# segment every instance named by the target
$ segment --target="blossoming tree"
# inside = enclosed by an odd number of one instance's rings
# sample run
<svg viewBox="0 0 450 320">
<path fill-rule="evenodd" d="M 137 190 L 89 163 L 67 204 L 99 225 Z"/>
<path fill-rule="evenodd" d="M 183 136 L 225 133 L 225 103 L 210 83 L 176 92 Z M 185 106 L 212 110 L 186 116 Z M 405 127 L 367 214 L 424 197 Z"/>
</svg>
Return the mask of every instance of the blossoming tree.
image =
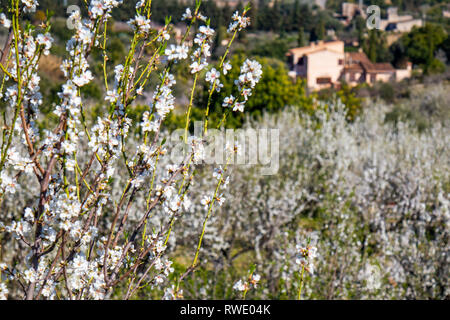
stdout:
<svg viewBox="0 0 450 320">
<path fill-rule="evenodd" d="M 190 205 L 188 190 L 192 184 L 195 166 L 202 160 L 204 138 L 189 135 L 190 118 L 196 86 L 207 69 L 205 80 L 210 83 L 209 97 L 221 88 L 219 76 L 232 68 L 227 59 L 230 47 L 239 31 L 249 25 L 248 8 L 234 14 L 228 29 L 230 39 L 225 52 L 216 66 L 211 67 L 210 52 L 214 31 L 209 25 L 209 19 L 200 13 L 200 1 L 183 15 L 188 27 L 180 42 L 170 40 L 170 18 L 158 31 L 151 26 L 151 0 L 138 1 L 135 16 L 128 22 L 133 30 L 129 51 L 121 65 L 108 65 L 107 39 L 112 10 L 121 4 L 123 0 L 93 0 L 86 4 L 88 15 L 85 20 L 77 10 L 69 18 L 74 27 L 73 37 L 66 43 L 67 57 L 60 66 L 66 80 L 58 94 L 59 101 L 52 112 L 59 118 L 55 127 L 40 128 L 39 123 L 43 116 L 40 109 L 46 102 L 40 93 L 38 69 L 41 57 L 49 54 L 53 41 L 49 19 L 38 26 L 26 23 L 24 15 L 35 11 L 39 5 L 37 0 L 10 0 L 9 12 L 0 14 L 0 23 L 10 31 L 0 58 L 2 77 L 0 92 L 7 105 L 2 118 L 0 161 L 0 200 L 5 204 L 17 198 L 23 207 L 16 207 L 16 212 L 1 212 L 4 223 L 0 224 L 2 250 L 0 297 L 35 299 L 47 298 L 92 299 L 107 299 L 116 286 L 125 285 L 122 298 L 128 299 L 145 285 L 162 285 L 174 270 L 164 254 L 176 221 Z M 171 72 L 176 64 L 188 59 L 192 83 L 189 102 L 186 108 L 186 123 L 183 140 L 186 147 L 183 160 L 178 163 L 170 163 L 165 145 L 164 119 L 174 109 L 175 99 L 172 92 L 176 79 Z M 103 53 L 104 113 L 91 124 L 87 117 L 88 107 L 80 90 L 95 78 L 90 69 L 90 54 L 95 49 Z M 181 297 L 183 279 L 197 267 L 206 225 L 215 205 L 222 204 L 224 199 L 217 191 L 226 187 L 226 170 L 214 173 L 217 185 L 214 193 L 203 200 L 206 209 L 203 226 L 198 229 L 198 240 L 193 261 L 173 286 L 167 285 L 166 298 Z M 238 96 L 227 98 L 223 106 L 237 112 L 243 112 L 245 103 L 261 76 L 261 65 L 248 59 L 241 67 L 241 75 L 236 81 Z M 134 102 L 145 90 L 154 93 L 140 123 L 134 123 L 127 115 Z M 150 89 L 149 78 L 159 73 L 159 84 Z M 139 141 L 130 135 L 130 128 L 138 127 L 141 133 Z M 206 107 L 204 133 L 208 130 L 209 101 Z M 235 152 L 235 146 L 228 146 L 230 153 Z M 112 67 L 114 71 L 113 77 L 107 77 Z"/>
</svg>

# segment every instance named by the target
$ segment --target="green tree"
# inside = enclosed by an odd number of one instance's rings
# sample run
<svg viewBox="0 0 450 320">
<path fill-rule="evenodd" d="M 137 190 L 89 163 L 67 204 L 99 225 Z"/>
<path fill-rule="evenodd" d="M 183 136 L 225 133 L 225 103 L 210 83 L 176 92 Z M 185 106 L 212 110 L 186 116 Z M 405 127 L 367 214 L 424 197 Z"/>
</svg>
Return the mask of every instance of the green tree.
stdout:
<svg viewBox="0 0 450 320">
<path fill-rule="evenodd" d="M 440 45 L 440 49 L 442 49 L 445 53 L 446 54 L 447 62 L 450 62 L 450 36 L 447 36 L 446 40 Z"/>
<path fill-rule="evenodd" d="M 227 124 L 237 127 L 241 126 L 247 114 L 256 118 L 266 112 L 272 113 L 282 110 L 285 106 L 310 103 L 305 93 L 303 82 L 294 83 L 288 75 L 284 63 L 276 59 L 266 58 L 255 58 L 261 63 L 263 74 L 261 79 L 245 106 L 245 113 L 237 112 L 231 112 L 228 116 Z M 223 99 L 230 95 L 237 96 L 237 90 L 233 80 L 238 78 L 240 73 L 240 67 L 244 60 L 244 56 L 240 54 L 234 54 L 231 59 L 231 63 L 233 67 L 226 76 L 222 75 L 221 80 L 224 86 L 219 93 L 213 95 L 211 106 L 210 121 L 212 127 L 217 126 L 226 110 L 222 106 Z M 207 103 L 209 85 L 205 84 L 202 90 L 197 97 L 196 102 L 197 107 L 193 114 L 195 120 L 203 120 L 204 113 L 204 109 Z"/>
<path fill-rule="evenodd" d="M 365 52 L 368 57 L 372 62 L 376 62 L 377 60 L 377 47 L 378 43 L 377 38 L 377 33 L 375 29 L 374 30 L 370 30 L 369 35 L 369 36 L 363 47 Z"/>
<path fill-rule="evenodd" d="M 298 32 L 297 43 L 298 46 L 301 47 L 306 45 L 306 40 L 304 31 L 303 27 L 300 27 Z"/>
<path fill-rule="evenodd" d="M 285 60 L 286 54 L 289 48 L 289 41 L 280 37 L 276 39 L 262 42 L 255 47 L 251 52 L 252 55 L 256 56 L 276 58 L 280 60 Z"/>
<path fill-rule="evenodd" d="M 300 5 L 299 0 L 295 0 L 291 15 L 290 28 L 291 32 L 293 30 L 298 30 L 301 26 L 301 21 L 302 17 Z"/>
<path fill-rule="evenodd" d="M 316 25 L 313 29 L 311 35 L 311 41 L 323 40 L 325 37 L 325 23 L 323 18 L 319 18 L 319 20 Z"/>
<path fill-rule="evenodd" d="M 374 29 L 369 31 L 368 38 L 364 41 L 362 46 L 364 51 L 368 57 L 372 62 L 387 62 L 392 60 L 392 55 L 387 45 L 387 41 L 384 33 L 378 30 Z"/>
<path fill-rule="evenodd" d="M 440 26 L 428 23 L 423 27 L 417 28 L 416 26 L 411 32 L 404 35 L 401 39 L 405 47 L 405 54 L 413 63 L 422 67 L 424 74 L 428 74 L 442 71 L 444 67 L 442 63 L 437 59 L 435 57 L 436 52 L 448 37 L 444 29 Z"/>
<path fill-rule="evenodd" d="M 366 28 L 366 21 L 361 15 L 357 15 L 355 19 L 354 20 L 354 27 L 356 30 L 359 43 L 362 43 L 364 40 L 364 35 Z"/>
<path fill-rule="evenodd" d="M 278 0 L 275 0 L 274 4 L 272 8 L 272 13 L 270 17 L 272 28 L 273 31 L 278 32 L 280 31 L 282 22 L 281 20 L 282 18 L 280 13 L 280 9 Z"/>
</svg>

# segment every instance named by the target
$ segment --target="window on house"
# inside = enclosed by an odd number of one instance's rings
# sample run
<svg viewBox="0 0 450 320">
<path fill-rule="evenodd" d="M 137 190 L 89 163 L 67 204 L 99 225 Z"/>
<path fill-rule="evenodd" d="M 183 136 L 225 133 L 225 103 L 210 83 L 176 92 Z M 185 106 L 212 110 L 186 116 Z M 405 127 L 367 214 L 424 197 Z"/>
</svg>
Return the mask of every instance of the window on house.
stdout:
<svg viewBox="0 0 450 320">
<path fill-rule="evenodd" d="M 319 84 L 331 84 L 331 78 L 327 77 L 320 77 L 316 79 L 316 83 Z"/>
<path fill-rule="evenodd" d="M 344 64 L 344 60 L 343 59 L 339 59 L 338 62 L 339 65 L 343 65 Z"/>
<path fill-rule="evenodd" d="M 372 83 L 376 81 L 376 74 L 371 74 L 370 77 Z"/>
<path fill-rule="evenodd" d="M 350 81 L 355 81 L 356 80 L 355 73 L 350 73 Z"/>
<path fill-rule="evenodd" d="M 304 60 L 305 60 L 304 56 L 303 55 L 298 61 L 298 65 L 303 66 L 305 62 Z"/>
</svg>

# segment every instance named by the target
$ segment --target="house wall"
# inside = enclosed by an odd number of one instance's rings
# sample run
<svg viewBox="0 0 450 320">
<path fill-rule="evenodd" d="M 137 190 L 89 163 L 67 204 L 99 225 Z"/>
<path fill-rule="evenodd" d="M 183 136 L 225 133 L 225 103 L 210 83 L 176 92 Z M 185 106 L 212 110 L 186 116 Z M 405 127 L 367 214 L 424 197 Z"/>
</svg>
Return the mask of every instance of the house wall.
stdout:
<svg viewBox="0 0 450 320">
<path fill-rule="evenodd" d="M 415 19 L 413 20 L 402 22 L 397 23 L 397 31 L 402 32 L 410 32 L 414 26 L 420 27 L 423 25 L 422 20 L 418 19 Z"/>
<path fill-rule="evenodd" d="M 413 26 L 422 26 L 422 21 L 419 19 L 415 19 L 410 15 L 398 15 L 398 8 L 394 7 L 387 8 L 387 19 L 382 19 L 380 22 L 380 29 L 385 30 L 387 26 L 391 23 L 395 23 L 398 28 L 394 31 L 401 32 L 409 32 Z"/>
<path fill-rule="evenodd" d="M 328 51 L 322 51 L 308 55 L 307 82 L 307 86 L 313 90 L 318 89 L 329 86 L 330 85 L 324 84 L 317 84 L 317 78 L 330 78 L 332 84 L 338 82 L 340 76 L 343 69 L 344 65 L 339 65 L 339 59 L 344 60 L 344 53 L 339 53 Z"/>
<path fill-rule="evenodd" d="M 342 75 L 341 79 L 345 80 L 345 81 L 348 85 L 352 87 L 365 82 L 365 77 L 364 73 L 353 71 L 347 71 Z M 353 77 L 352 75 L 353 73 Z"/>
<path fill-rule="evenodd" d="M 358 4 L 344 2 L 343 4 L 342 2 L 342 15 L 351 19 L 352 19 L 355 14 L 355 13 L 358 8 Z"/>
<path fill-rule="evenodd" d="M 396 7 L 390 7 L 387 9 L 387 13 L 388 21 L 395 21 L 398 17 L 398 8 Z"/>
<path fill-rule="evenodd" d="M 389 7 L 387 11 L 388 15 L 387 20 L 390 22 L 396 22 L 405 21 L 413 19 L 414 18 L 410 15 L 401 15 L 403 16 L 398 15 L 398 8 L 392 7 L 390 9 Z"/>
<path fill-rule="evenodd" d="M 389 24 L 390 23 L 392 23 L 388 20 L 382 19 L 380 21 L 380 28 L 381 30 L 385 30 L 386 28 Z"/>
<path fill-rule="evenodd" d="M 395 74 L 391 73 L 377 73 L 376 76 L 376 81 L 387 82 L 388 82 L 394 78 Z"/>
<path fill-rule="evenodd" d="M 344 53 L 344 47 L 345 45 L 343 41 L 334 41 L 336 42 L 332 42 L 326 43 L 325 47 L 328 49 L 335 51 Z"/>
<path fill-rule="evenodd" d="M 407 78 L 410 78 L 412 74 L 412 72 L 411 68 L 406 68 L 408 69 L 396 69 L 396 72 L 395 77 L 396 81 L 401 81 Z"/>
</svg>

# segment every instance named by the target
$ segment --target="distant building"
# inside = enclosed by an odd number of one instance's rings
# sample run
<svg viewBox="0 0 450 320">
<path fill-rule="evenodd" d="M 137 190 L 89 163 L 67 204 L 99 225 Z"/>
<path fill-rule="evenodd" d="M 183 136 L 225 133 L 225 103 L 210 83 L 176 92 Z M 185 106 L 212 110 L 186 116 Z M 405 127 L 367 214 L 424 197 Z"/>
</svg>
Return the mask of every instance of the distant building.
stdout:
<svg viewBox="0 0 450 320">
<path fill-rule="evenodd" d="M 329 87 L 338 82 L 344 66 L 344 42 L 340 41 L 323 42 L 321 41 L 317 43 L 313 43 L 309 46 L 291 49 L 288 53 L 288 62 L 290 66 L 291 76 L 305 78 L 307 82 L 307 87 L 314 90 Z"/>
<path fill-rule="evenodd" d="M 414 17 L 410 15 L 404 15 L 402 16 L 398 15 L 398 8 L 394 7 L 387 8 L 387 19 L 381 19 L 380 24 L 380 29 L 387 31 L 402 32 L 400 33 L 410 32 L 414 26 L 420 27 L 424 24 L 421 19 L 414 19 Z"/>
<path fill-rule="evenodd" d="M 365 19 L 366 18 L 367 18 L 366 10 L 366 6 L 365 6 L 361 3 L 358 4 L 356 3 L 343 2 L 341 6 L 341 15 L 337 14 L 336 17 L 337 18 L 345 25 L 349 25 L 351 21 L 355 18 L 355 16 L 359 15 Z"/>
<path fill-rule="evenodd" d="M 314 0 L 314 4 L 321 8 L 321 9 L 325 9 L 326 7 L 326 2 L 328 1 L 324 0 Z"/>
<path fill-rule="evenodd" d="M 412 19 L 412 20 L 396 22 L 392 22 L 387 25 L 385 29 L 385 31 L 392 31 L 396 32 L 405 33 L 410 32 L 413 28 L 414 27 L 419 27 L 423 26 L 423 23 L 421 19 Z"/>
<path fill-rule="evenodd" d="M 347 18 L 351 20 L 354 18 L 357 13 L 359 13 L 363 15 L 365 15 L 365 12 L 366 6 L 360 5 L 362 4 L 353 3 L 349 3 L 346 2 L 342 3 L 342 15 Z"/>
<path fill-rule="evenodd" d="M 349 52 L 345 54 L 345 64 L 342 73 L 341 81 L 343 80 L 350 85 L 353 86 L 363 83 L 372 84 L 379 81 L 386 82 L 395 80 L 396 75 L 396 71 L 390 63 L 372 63 L 368 58 L 364 52 Z"/>
<path fill-rule="evenodd" d="M 420 19 L 416 19 L 410 15 L 398 15 L 398 7 L 389 7 L 387 10 L 387 19 L 380 19 L 380 29 L 384 31 L 390 31 L 397 32 L 401 33 L 410 32 L 414 26 L 420 27 L 423 26 L 423 21 Z M 345 26 L 349 25 L 354 18 L 358 15 L 365 19 L 367 18 L 367 12 L 366 14 L 367 7 L 361 3 L 353 3 L 344 2 L 342 5 L 341 14 L 335 14 L 336 18 L 340 20 Z"/>
<path fill-rule="evenodd" d="M 399 81 L 411 76 L 411 64 L 408 64 L 405 70 L 396 69 L 389 63 L 372 63 L 363 52 L 344 52 L 344 41 L 337 40 L 328 42 L 320 41 L 305 47 L 291 49 L 287 54 L 290 70 L 289 75 L 296 78 L 298 77 L 306 79 L 308 89 L 313 90 L 318 90 L 331 87 L 339 87 L 341 82 L 344 81 L 352 86 L 364 83 L 371 84 L 376 82 Z"/>
<path fill-rule="evenodd" d="M 412 64 L 411 62 L 407 62 L 406 64 L 406 68 L 404 69 L 396 69 L 396 81 L 401 81 L 410 77 L 411 77 L 412 71 Z"/>
</svg>

